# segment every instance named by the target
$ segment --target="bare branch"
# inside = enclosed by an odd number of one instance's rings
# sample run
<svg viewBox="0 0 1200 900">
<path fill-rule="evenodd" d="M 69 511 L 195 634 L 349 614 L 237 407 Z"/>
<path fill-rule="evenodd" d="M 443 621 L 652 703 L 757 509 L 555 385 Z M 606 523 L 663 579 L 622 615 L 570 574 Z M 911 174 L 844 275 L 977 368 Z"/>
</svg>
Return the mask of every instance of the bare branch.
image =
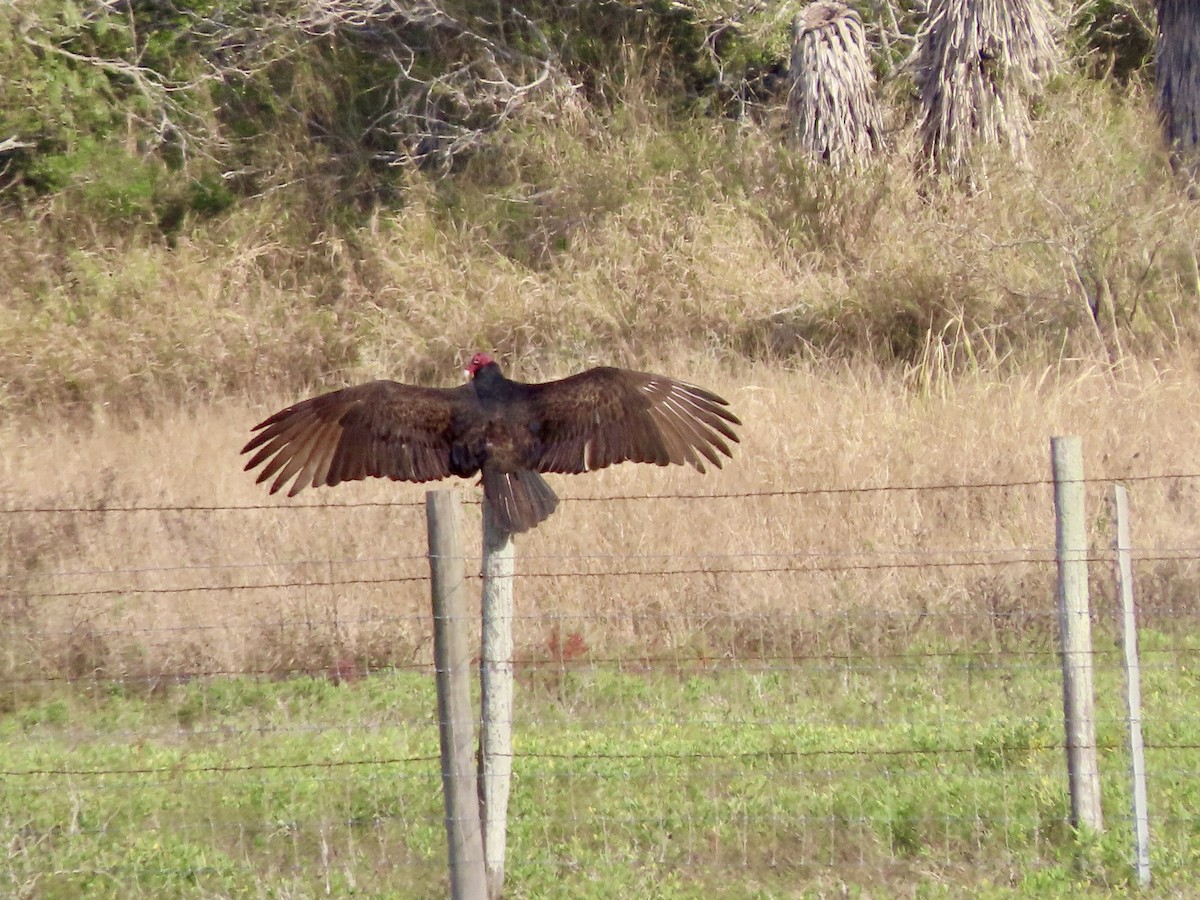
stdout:
<svg viewBox="0 0 1200 900">
<path fill-rule="evenodd" d="M 502 14 L 518 25 L 537 50 L 528 52 L 505 39 L 499 23 L 479 17 L 466 18 L 453 14 L 437 0 L 310 0 L 297 17 L 276 20 L 272 27 L 314 40 L 345 40 L 376 54 L 396 67 L 388 93 L 391 109 L 373 119 L 363 139 L 373 134 L 397 145 L 395 150 L 376 151 L 376 158 L 391 165 L 440 157 L 443 164 L 481 144 L 487 136 L 519 112 L 534 93 L 556 79 L 555 54 L 536 24 L 514 7 L 505 8 Z M 419 71 L 418 60 L 435 71 Z"/>
<path fill-rule="evenodd" d="M 149 67 L 121 58 L 98 56 L 79 53 L 43 37 L 38 30 L 36 21 L 26 18 L 21 21 L 18 32 L 24 43 L 39 53 L 53 55 L 108 74 L 133 87 L 146 101 L 148 111 L 144 116 L 131 111 L 130 115 L 157 135 L 160 141 L 173 140 L 181 148 L 189 147 L 188 134 L 197 127 L 203 127 L 203 123 L 178 100 L 197 90 L 203 82 L 219 79 L 220 73 L 212 72 L 190 82 L 175 82 Z M 101 11 L 108 12 L 115 11 L 121 4 L 115 0 L 106 0 L 89 12 L 94 19 Z M 136 44 L 136 32 L 132 31 L 134 38 Z"/>
</svg>

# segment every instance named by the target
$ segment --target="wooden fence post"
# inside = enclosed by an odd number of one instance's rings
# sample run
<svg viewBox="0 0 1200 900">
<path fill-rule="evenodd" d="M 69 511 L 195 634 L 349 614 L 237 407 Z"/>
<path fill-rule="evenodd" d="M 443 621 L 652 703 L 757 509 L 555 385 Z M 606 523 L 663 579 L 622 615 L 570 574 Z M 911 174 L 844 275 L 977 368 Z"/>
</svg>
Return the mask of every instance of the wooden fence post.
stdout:
<svg viewBox="0 0 1200 900">
<path fill-rule="evenodd" d="M 515 555 L 512 535 L 499 527 L 485 498 L 483 505 L 483 563 L 481 658 L 481 727 L 479 769 L 481 806 L 488 895 L 493 900 L 502 896 L 504 883 L 508 804 L 511 785 L 512 762 L 513 668 L 513 577 L 515 569 Z"/>
<path fill-rule="evenodd" d="M 1150 885 L 1149 826 L 1145 759 L 1141 720 L 1140 668 L 1134 603 L 1130 529 L 1127 491 L 1122 485 L 1114 485 L 1112 498 L 1115 526 L 1116 573 L 1117 585 L 1122 607 L 1122 637 L 1126 690 L 1134 836 L 1134 867 L 1138 883 L 1144 887 Z"/>
<path fill-rule="evenodd" d="M 469 643 L 461 509 L 458 490 L 428 491 L 426 503 L 434 630 L 434 657 L 436 674 L 445 818 L 448 841 L 451 896 L 456 900 L 484 900 L 486 895 L 485 872 L 473 754 L 474 726 L 470 693 L 471 653 Z"/>
<path fill-rule="evenodd" d="M 1085 826 L 1098 831 L 1103 829 L 1098 760 L 1095 738 L 1095 710 L 1093 680 L 1093 662 L 1088 591 L 1087 543 L 1081 439 L 1077 437 L 1053 437 L 1051 443 L 1056 529 L 1056 546 L 1058 569 L 1058 605 L 1063 676 L 1064 716 L 1072 824 L 1076 827 Z"/>
</svg>

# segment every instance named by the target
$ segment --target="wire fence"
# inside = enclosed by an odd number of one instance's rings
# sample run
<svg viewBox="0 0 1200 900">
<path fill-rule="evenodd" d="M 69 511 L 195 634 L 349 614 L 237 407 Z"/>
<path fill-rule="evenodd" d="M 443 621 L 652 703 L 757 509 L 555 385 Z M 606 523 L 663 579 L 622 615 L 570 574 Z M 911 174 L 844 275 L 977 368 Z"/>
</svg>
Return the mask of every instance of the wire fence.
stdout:
<svg viewBox="0 0 1200 900">
<path fill-rule="evenodd" d="M 1083 846 L 1068 821 L 1050 481 L 1034 478 L 1001 482 L 576 497 L 518 545 L 514 789 L 510 812 L 508 884 L 515 896 L 570 896 L 593 881 L 615 896 L 653 888 L 660 893 L 831 890 L 936 882 L 964 889 L 1023 884 L 1083 851 L 1082 877 L 1108 886 L 1129 881 L 1127 745 L 1104 479 L 1088 481 L 1099 752 L 1107 833 Z M 439 896 L 447 885 L 427 577 L 420 502 L 225 505 L 55 502 L 0 507 L 0 741 L 0 798 L 11 843 L 0 884 L 13 895 L 129 888 L 146 893 L 257 893 L 286 884 L 297 894 Z M 1194 513 L 1198 474 L 1127 475 L 1135 507 L 1134 552 L 1156 884 L 1182 886 L 1200 866 L 1200 667 L 1200 538 Z"/>
</svg>

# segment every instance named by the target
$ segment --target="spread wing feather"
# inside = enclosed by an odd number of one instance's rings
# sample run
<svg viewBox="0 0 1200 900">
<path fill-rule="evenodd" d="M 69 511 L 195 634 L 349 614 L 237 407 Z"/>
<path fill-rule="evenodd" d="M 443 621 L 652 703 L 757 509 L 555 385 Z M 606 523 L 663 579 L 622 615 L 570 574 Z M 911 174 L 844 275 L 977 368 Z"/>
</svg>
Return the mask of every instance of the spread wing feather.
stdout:
<svg viewBox="0 0 1200 900">
<path fill-rule="evenodd" d="M 732 427 L 741 424 L 724 399 L 700 387 L 659 375 L 601 366 L 561 380 L 527 386 L 530 417 L 541 451 L 531 466 L 542 472 L 579 473 L 629 461 L 666 465 L 687 463 L 704 473 L 706 461 L 720 468 L 723 456 L 732 456 L 728 442 L 739 441 Z"/>
<path fill-rule="evenodd" d="M 256 433 L 241 451 L 253 454 L 245 466 L 247 471 L 263 465 L 256 479 L 260 483 L 274 477 L 270 490 L 274 494 L 291 481 L 290 497 L 307 487 L 364 479 L 373 476 L 420 483 L 450 476 L 450 450 L 456 420 L 474 397 L 468 387 L 441 389 L 412 386 L 390 381 L 375 381 L 308 399 L 276 413 L 253 428 Z"/>
</svg>

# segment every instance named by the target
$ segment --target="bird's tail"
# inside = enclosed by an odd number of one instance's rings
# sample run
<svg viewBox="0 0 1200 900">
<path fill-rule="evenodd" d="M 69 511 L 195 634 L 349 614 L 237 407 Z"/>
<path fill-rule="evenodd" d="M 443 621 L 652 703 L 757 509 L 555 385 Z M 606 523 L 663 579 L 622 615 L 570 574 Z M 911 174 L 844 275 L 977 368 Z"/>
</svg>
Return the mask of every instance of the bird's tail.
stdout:
<svg viewBox="0 0 1200 900">
<path fill-rule="evenodd" d="M 510 533 L 520 533 L 528 530 L 547 518 L 555 509 L 558 503 L 558 497 L 539 473 L 531 470 L 522 470 L 515 472 L 502 472 L 490 470 L 485 466 L 482 476 L 485 497 L 499 526 Z"/>
</svg>

